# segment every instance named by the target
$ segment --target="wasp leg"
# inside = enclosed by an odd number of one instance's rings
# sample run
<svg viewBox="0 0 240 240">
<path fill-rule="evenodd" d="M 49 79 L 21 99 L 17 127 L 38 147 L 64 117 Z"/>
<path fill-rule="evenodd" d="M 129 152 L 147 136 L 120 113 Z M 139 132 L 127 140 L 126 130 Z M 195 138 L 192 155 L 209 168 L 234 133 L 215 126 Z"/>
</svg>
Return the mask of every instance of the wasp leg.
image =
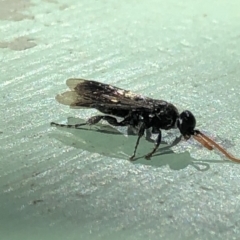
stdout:
<svg viewBox="0 0 240 240">
<path fill-rule="evenodd" d="M 68 124 L 60 124 L 53 122 L 50 123 L 51 126 L 65 127 L 70 128 L 74 128 L 76 129 L 82 126 L 88 125 L 92 125 L 97 123 L 101 120 L 103 116 L 97 115 L 98 116 L 94 116 L 90 118 L 84 123 L 72 125 Z"/>
<path fill-rule="evenodd" d="M 72 128 L 76 129 L 81 126 L 86 125 L 88 124 L 85 123 L 72 125 L 68 124 L 61 124 L 53 122 L 51 122 L 50 125 L 52 126 L 61 127 Z"/>
<path fill-rule="evenodd" d="M 111 116 L 108 116 L 104 115 L 106 116 L 101 116 L 103 120 L 107 121 L 108 123 L 114 126 L 125 126 L 129 125 L 129 120 L 127 118 L 119 122 L 118 123 L 117 119 Z"/>
<path fill-rule="evenodd" d="M 110 116 L 102 115 L 97 115 L 90 118 L 84 123 L 72 125 L 64 124 L 60 124 L 53 122 L 49 123 L 51 124 L 51 126 L 65 127 L 70 128 L 74 128 L 76 129 L 82 126 L 87 125 L 92 125 L 96 124 L 101 120 L 105 120 L 110 124 L 114 126 L 125 126 L 129 124 L 129 121 L 126 119 L 120 122 L 118 122 L 116 118 Z"/>
<path fill-rule="evenodd" d="M 135 147 L 133 155 L 130 157 L 130 160 L 133 161 L 135 156 L 138 145 L 139 145 L 140 139 L 144 134 L 144 132 L 146 128 L 145 123 L 142 123 L 139 130 L 138 135 L 137 141 Z"/>
<path fill-rule="evenodd" d="M 161 142 L 162 134 L 161 136 L 161 131 L 160 131 L 156 140 L 155 146 L 152 151 L 145 156 L 146 159 L 149 160 L 150 160 L 153 154 L 155 153 L 159 146 Z"/>
</svg>

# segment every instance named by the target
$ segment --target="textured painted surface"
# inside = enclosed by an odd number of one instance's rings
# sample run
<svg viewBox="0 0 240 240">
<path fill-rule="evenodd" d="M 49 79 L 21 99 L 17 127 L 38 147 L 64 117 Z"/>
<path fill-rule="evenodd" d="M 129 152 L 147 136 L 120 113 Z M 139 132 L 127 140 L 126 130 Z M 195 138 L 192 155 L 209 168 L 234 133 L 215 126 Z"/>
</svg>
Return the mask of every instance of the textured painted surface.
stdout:
<svg viewBox="0 0 240 240">
<path fill-rule="evenodd" d="M 1 72 L 0 87 L 1 91 L 0 112 L 0 234 L 3 239 L 183 239 L 238 239 L 240 231 L 239 197 L 240 166 L 227 161 L 219 154 L 205 150 L 193 141 L 181 143 L 170 149 L 165 144 L 151 161 L 139 160 L 131 164 L 127 159 L 131 154 L 136 140 L 134 136 L 126 137 L 115 130 L 100 126 L 87 131 L 56 129 L 49 126 L 50 121 L 63 122 L 67 120 L 71 123 L 88 118 L 94 111 L 75 111 L 60 105 L 54 99 L 56 94 L 66 89 L 65 80 L 70 77 L 81 77 L 98 80 L 153 97 L 170 101 L 181 109 L 189 109 L 195 113 L 198 123 L 198 128 L 206 132 L 236 155 L 240 154 L 240 115 L 239 110 L 240 48 L 239 39 L 240 5 L 238 1 L 169 1 L 105 1 L 2 1 L 0 9 L 0 50 Z M 139 157 L 150 149 L 153 145 L 142 139 L 139 150 Z M 164 133 L 164 141 L 171 142 L 177 132 L 173 131 L 168 134 Z M 102 134 L 101 130 L 110 131 L 117 134 Z"/>
<path fill-rule="evenodd" d="M 33 16 L 27 13 L 32 5 L 31 1 L 29 0 L 0 0 L 0 19 L 3 20 L 16 21 L 20 21 L 26 19 L 33 19 Z"/>
</svg>

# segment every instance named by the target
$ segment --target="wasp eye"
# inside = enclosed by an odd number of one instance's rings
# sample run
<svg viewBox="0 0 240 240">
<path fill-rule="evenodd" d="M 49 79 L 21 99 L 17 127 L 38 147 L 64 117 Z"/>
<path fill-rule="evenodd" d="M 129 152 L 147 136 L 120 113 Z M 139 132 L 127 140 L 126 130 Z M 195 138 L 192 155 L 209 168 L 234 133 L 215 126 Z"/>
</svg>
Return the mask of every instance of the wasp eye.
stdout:
<svg viewBox="0 0 240 240">
<path fill-rule="evenodd" d="M 177 124 L 177 128 L 178 127 L 181 133 L 186 139 L 190 138 L 190 136 L 194 134 L 194 129 L 196 125 L 196 120 L 194 116 L 190 111 L 186 110 L 180 114 Z"/>
</svg>

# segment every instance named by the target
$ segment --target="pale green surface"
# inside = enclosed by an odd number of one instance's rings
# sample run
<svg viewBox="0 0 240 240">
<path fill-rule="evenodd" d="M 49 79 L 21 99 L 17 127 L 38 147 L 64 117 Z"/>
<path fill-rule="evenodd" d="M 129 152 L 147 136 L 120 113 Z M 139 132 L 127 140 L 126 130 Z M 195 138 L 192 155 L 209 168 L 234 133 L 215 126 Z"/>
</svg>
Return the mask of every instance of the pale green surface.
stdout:
<svg viewBox="0 0 240 240">
<path fill-rule="evenodd" d="M 137 138 L 107 134 L 91 131 L 74 131 L 52 128 L 48 125 L 52 121 L 64 122 L 70 115 L 84 119 L 92 115 L 95 111 L 75 111 L 60 105 L 54 100 L 56 93 L 66 90 L 65 80 L 70 77 L 81 77 L 99 80 L 138 92 L 153 97 L 170 101 L 182 109 L 189 109 L 194 112 L 198 121 L 198 127 L 217 139 L 233 153 L 240 156 L 240 112 L 239 108 L 240 76 L 240 1 L 234 1 L 133 1 L 66 1 L 39 1 L 26 12 L 35 17 L 19 21 L 0 20 L 0 42 L 11 42 L 15 38 L 26 36 L 33 39 L 37 46 L 21 51 L 0 48 L 1 72 L 0 86 L 1 90 L 0 147 L 0 229 L 1 239 L 141 239 L 240 239 L 240 165 L 227 161 L 215 152 L 209 152 L 193 142 L 181 144 L 154 158 L 149 162 L 142 159 L 133 164 L 126 160 L 131 153 Z M 138 152 L 140 156 L 150 150 L 153 146 L 143 139 Z M 39 199 L 44 200 L 33 206 L 32 201 Z M 172 135 L 166 135 L 165 141 L 173 140 Z"/>
</svg>

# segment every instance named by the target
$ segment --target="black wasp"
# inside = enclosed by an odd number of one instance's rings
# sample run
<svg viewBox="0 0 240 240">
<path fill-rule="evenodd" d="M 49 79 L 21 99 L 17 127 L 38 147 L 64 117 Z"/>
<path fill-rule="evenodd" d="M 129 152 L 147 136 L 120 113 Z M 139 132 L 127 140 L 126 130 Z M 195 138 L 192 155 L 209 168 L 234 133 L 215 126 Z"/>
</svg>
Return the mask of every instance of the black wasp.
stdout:
<svg viewBox="0 0 240 240">
<path fill-rule="evenodd" d="M 56 96 L 56 100 L 60 103 L 68 105 L 72 108 L 79 108 L 83 107 L 90 108 L 94 108 L 107 115 L 97 115 L 90 118 L 84 123 L 73 125 L 65 125 L 52 122 L 51 126 L 59 126 L 73 128 L 77 128 L 86 125 L 92 125 L 97 123 L 101 120 L 105 120 L 110 124 L 114 126 L 129 126 L 137 129 L 138 137 L 133 154 L 130 158 L 130 161 L 134 159 L 140 139 L 144 134 L 145 130 L 150 128 L 153 134 L 158 134 L 155 145 L 152 151 L 145 156 L 146 159 L 150 159 L 152 155 L 156 152 L 161 142 L 162 137 L 161 130 L 168 130 L 177 127 L 184 138 L 187 140 L 193 135 L 195 136 L 200 134 L 199 130 L 195 130 L 196 121 L 194 116 L 190 111 L 186 110 L 179 114 L 178 110 L 174 105 L 163 100 L 154 99 L 137 94 L 131 92 L 114 86 L 91 80 L 79 79 L 72 78 L 67 80 L 66 83 L 70 90 Z M 114 116 L 122 118 L 119 122 Z"/>
</svg>

